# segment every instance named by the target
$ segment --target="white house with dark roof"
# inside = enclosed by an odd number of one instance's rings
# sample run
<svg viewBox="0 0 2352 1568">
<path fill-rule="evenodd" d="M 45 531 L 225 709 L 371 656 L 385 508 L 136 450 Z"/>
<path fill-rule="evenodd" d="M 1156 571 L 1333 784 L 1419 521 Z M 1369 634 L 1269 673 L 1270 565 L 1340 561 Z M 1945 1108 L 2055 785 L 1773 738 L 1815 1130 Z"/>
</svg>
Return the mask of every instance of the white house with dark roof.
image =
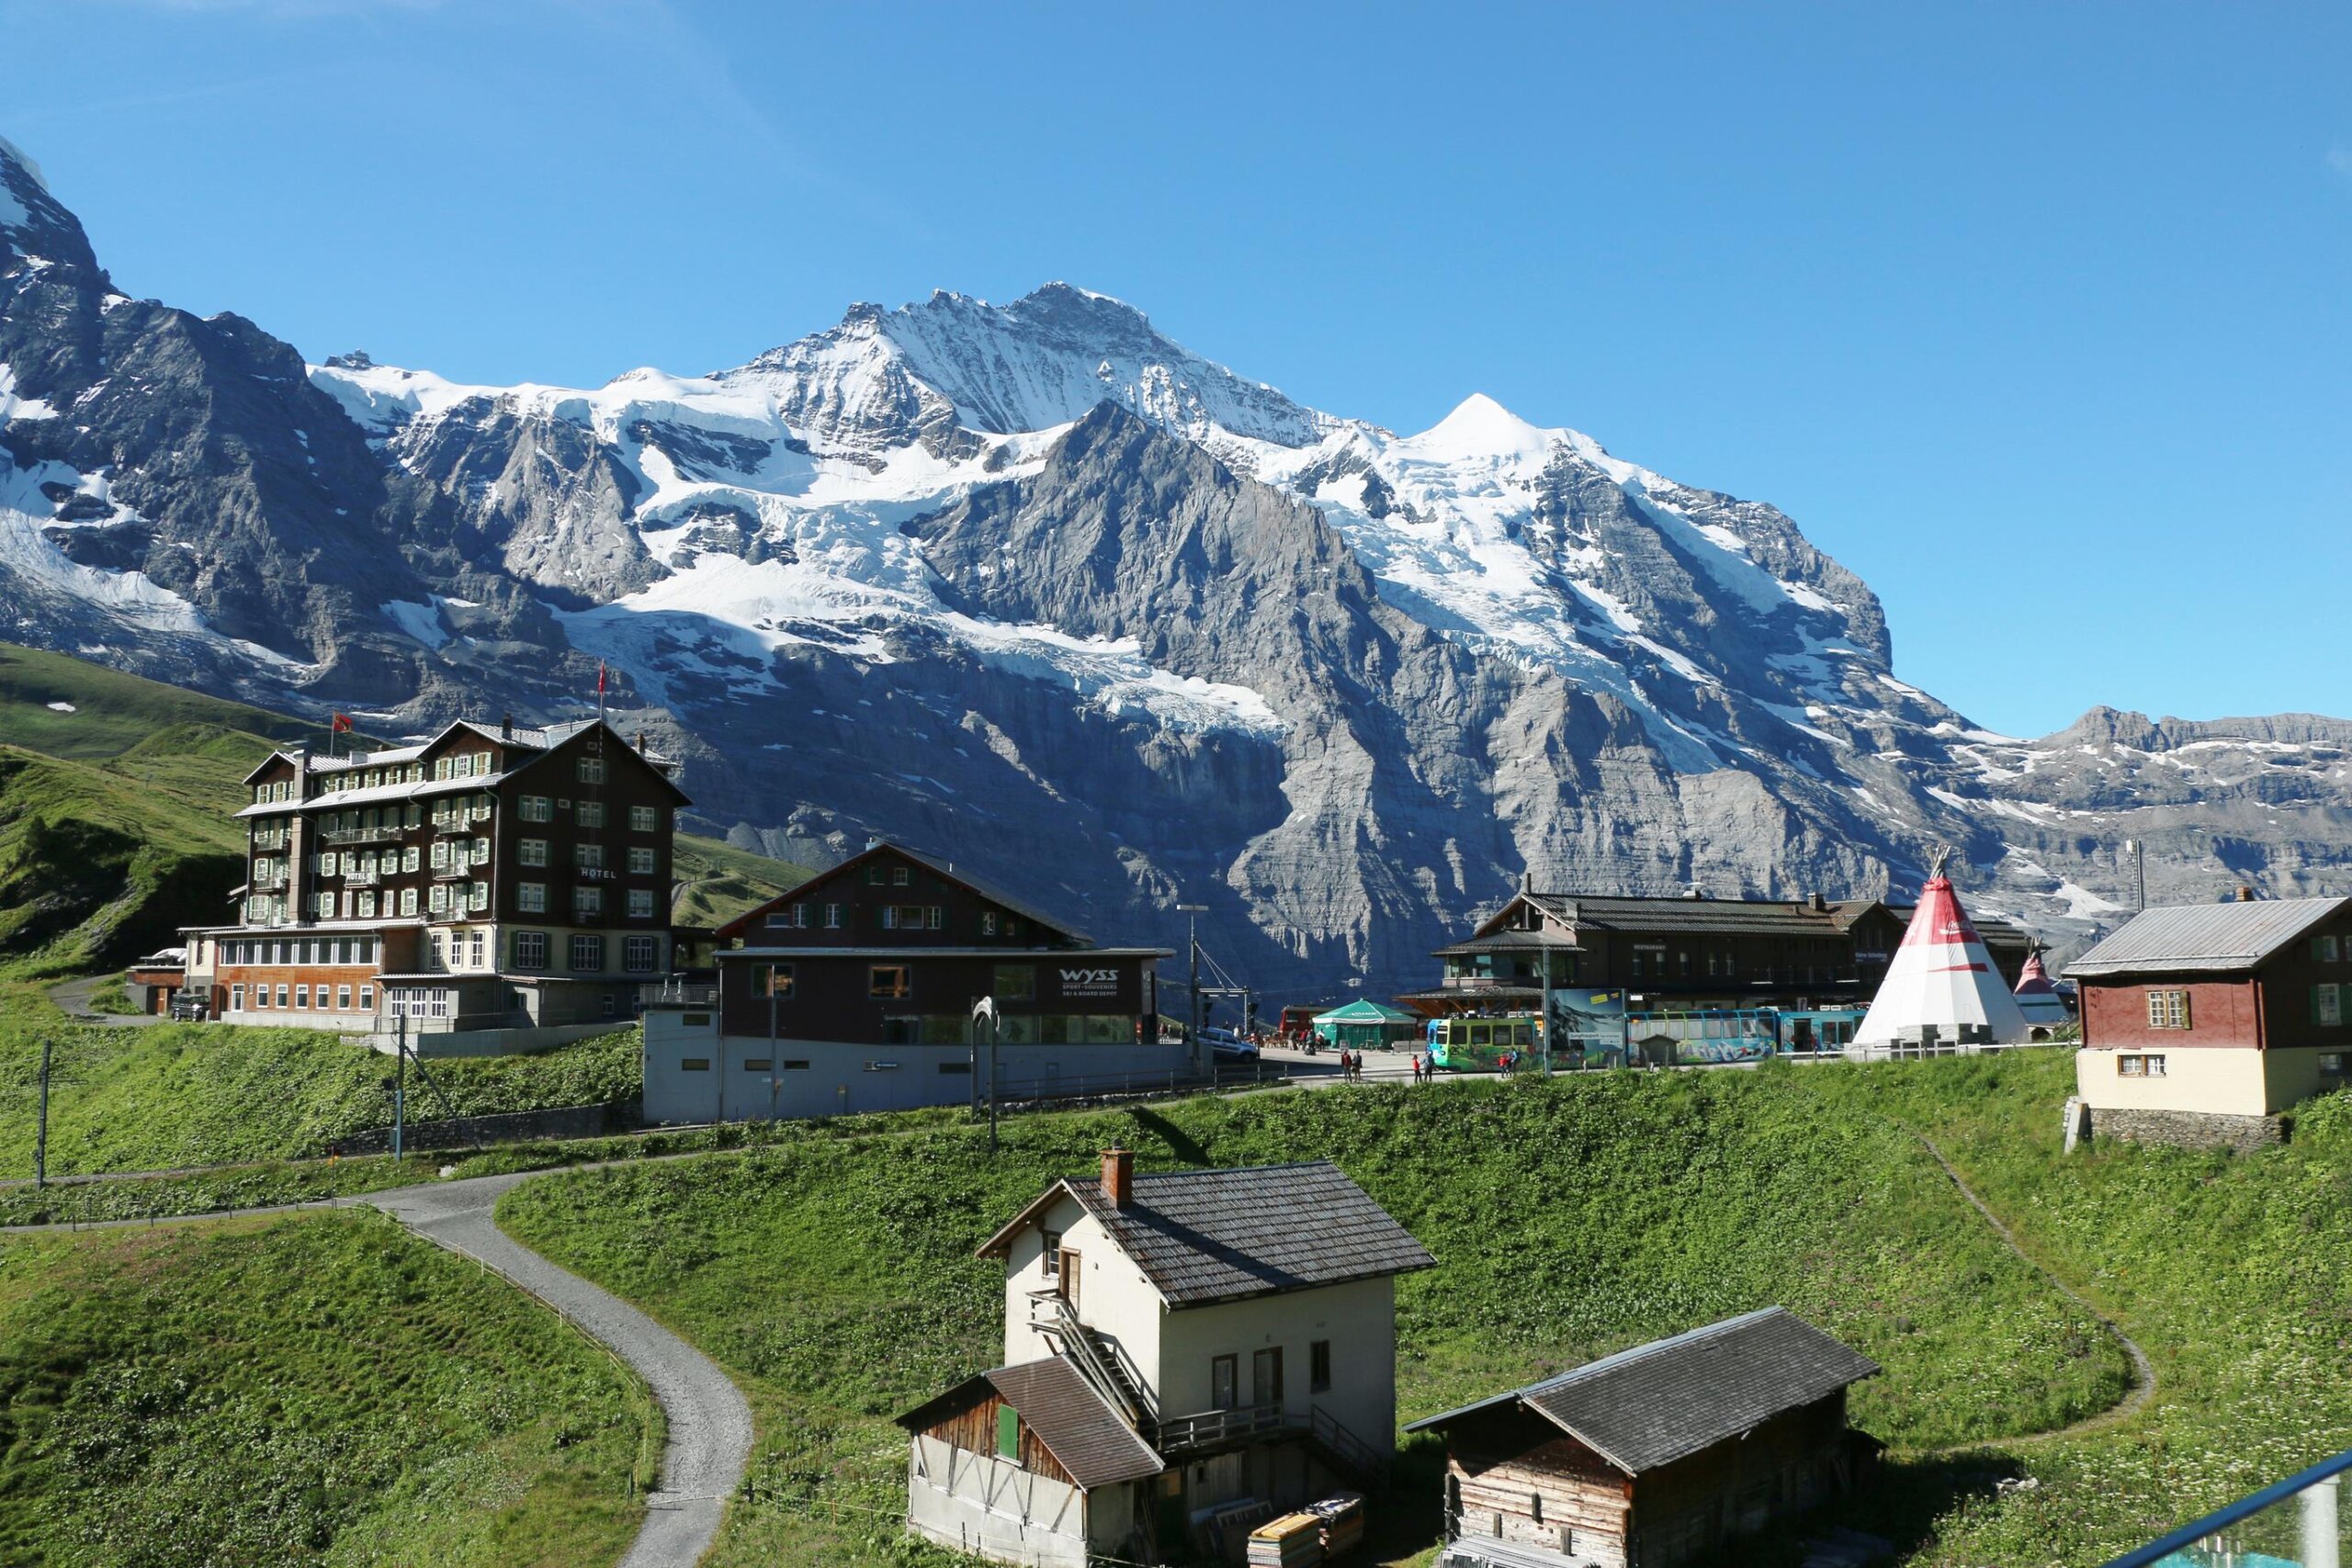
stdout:
<svg viewBox="0 0 2352 1568">
<path fill-rule="evenodd" d="M 931 1539 L 1011 1562 L 1083 1563 L 1089 1551 L 1137 1562 L 1184 1561 L 1273 1514 L 1333 1490 L 1382 1483 L 1395 1450 L 1395 1278 L 1433 1265 L 1431 1255 L 1330 1163 L 1137 1174 L 1127 1152 L 1106 1153 L 1100 1178 L 1057 1181 L 979 1248 L 1005 1267 L 1005 1363 L 899 1418 L 910 1433 L 910 1525 Z"/>
<path fill-rule="evenodd" d="M 1414 1423 L 1406 1429 L 1440 1431 L 1447 1442 L 1445 1568 L 1673 1568 L 1685 1563 L 1736 1561 L 1722 1554 L 1725 1544 L 1847 1488 L 1875 1445 L 1846 1426 L 1846 1390 L 1880 1371 L 1875 1363 L 1780 1307 L 1770 1307 L 1613 1354 L 1552 1378 Z"/>
</svg>

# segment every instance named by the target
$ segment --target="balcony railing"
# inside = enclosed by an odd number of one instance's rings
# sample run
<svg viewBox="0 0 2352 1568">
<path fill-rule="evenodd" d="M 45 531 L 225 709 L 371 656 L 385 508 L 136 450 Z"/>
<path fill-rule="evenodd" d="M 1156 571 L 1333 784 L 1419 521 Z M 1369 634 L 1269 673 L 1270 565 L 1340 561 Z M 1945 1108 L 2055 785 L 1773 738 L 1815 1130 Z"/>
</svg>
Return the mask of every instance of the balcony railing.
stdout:
<svg viewBox="0 0 2352 1568">
<path fill-rule="evenodd" d="M 250 840 L 252 848 L 256 851 L 275 851 L 286 849 L 288 836 L 283 828 L 268 831 L 253 833 Z"/>
<path fill-rule="evenodd" d="M 273 874 L 257 875 L 250 878 L 250 889 L 254 892 L 271 892 L 284 890 L 288 885 L 288 877 L 282 873 Z"/>
<path fill-rule="evenodd" d="M 407 829 L 399 826 L 369 828 L 329 829 L 322 835 L 322 841 L 328 845 L 360 844 L 391 842 L 401 840 Z"/>
<path fill-rule="evenodd" d="M 479 819 L 460 818 L 435 818 L 432 823 L 433 830 L 437 834 L 447 836 L 471 836 L 479 829 L 486 826 L 487 818 Z"/>
<path fill-rule="evenodd" d="M 469 864 L 436 866 L 432 871 L 432 880 L 438 882 L 465 881 L 473 878 L 476 868 Z"/>
<path fill-rule="evenodd" d="M 2344 1472 L 2352 1470 L 2352 1452 L 2346 1451 L 2192 1522 L 2154 1541 L 2111 1560 L 2105 1568 L 2223 1568 L 2227 1565 L 2278 1564 L 2309 1568 L 2335 1568 L 2350 1558 L 2340 1494 Z"/>
<path fill-rule="evenodd" d="M 1208 1448 L 1241 1443 L 1295 1427 L 1304 1429 L 1306 1417 L 1290 1418 L 1282 1404 L 1272 1404 L 1173 1417 L 1160 1423 L 1158 1448 L 1168 1457 Z"/>
</svg>

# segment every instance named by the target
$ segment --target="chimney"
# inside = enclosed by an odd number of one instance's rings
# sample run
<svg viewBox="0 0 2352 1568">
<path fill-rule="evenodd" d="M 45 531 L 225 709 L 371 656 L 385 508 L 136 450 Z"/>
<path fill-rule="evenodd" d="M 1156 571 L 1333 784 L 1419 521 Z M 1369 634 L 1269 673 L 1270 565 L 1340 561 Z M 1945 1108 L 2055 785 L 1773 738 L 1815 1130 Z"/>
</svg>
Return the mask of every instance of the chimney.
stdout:
<svg viewBox="0 0 2352 1568">
<path fill-rule="evenodd" d="M 502 716 L 501 738 L 503 741 L 511 742 L 514 737 L 514 718 L 510 711 Z"/>
<path fill-rule="evenodd" d="M 878 836 L 869 836 L 865 846 L 865 850 L 869 852 L 881 848 L 885 840 Z"/>
<path fill-rule="evenodd" d="M 1532 868 L 1523 869 L 1522 874 L 1521 892 L 1532 893 L 1533 888 Z"/>
<path fill-rule="evenodd" d="M 640 728 L 636 731 L 634 744 L 635 750 L 641 753 L 645 752 L 647 741 L 646 731 Z"/>
<path fill-rule="evenodd" d="M 1133 1153 L 1119 1146 L 1102 1153 L 1102 1188 L 1104 1196 L 1114 1209 L 1125 1210 L 1132 1206 L 1133 1172 Z"/>
<path fill-rule="evenodd" d="M 2247 903 L 2255 901 L 2255 891 L 2250 886 L 2241 885 L 2235 891 L 2236 901 L 2243 903 Z"/>
<path fill-rule="evenodd" d="M 1807 906 L 1813 912 L 1826 912 L 1827 908 L 1827 901 L 1822 893 L 1815 891 L 1808 896 Z"/>
</svg>

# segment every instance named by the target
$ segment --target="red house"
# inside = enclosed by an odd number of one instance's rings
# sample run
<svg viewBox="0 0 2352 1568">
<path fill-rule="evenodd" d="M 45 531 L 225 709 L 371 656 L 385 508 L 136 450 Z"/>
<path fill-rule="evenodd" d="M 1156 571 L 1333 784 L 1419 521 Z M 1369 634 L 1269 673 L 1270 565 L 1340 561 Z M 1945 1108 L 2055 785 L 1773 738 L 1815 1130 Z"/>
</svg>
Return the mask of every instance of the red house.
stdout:
<svg viewBox="0 0 2352 1568">
<path fill-rule="evenodd" d="M 2279 1141 L 2287 1133 L 2285 1111 L 2312 1095 L 2343 1086 L 2352 1038 L 2352 899 L 2325 897 L 2165 908 L 2146 910 L 2067 967 L 2079 987 L 2084 1047 L 2076 1058 L 2080 1112 L 2091 1135 L 2202 1145 L 2249 1145 Z"/>
</svg>

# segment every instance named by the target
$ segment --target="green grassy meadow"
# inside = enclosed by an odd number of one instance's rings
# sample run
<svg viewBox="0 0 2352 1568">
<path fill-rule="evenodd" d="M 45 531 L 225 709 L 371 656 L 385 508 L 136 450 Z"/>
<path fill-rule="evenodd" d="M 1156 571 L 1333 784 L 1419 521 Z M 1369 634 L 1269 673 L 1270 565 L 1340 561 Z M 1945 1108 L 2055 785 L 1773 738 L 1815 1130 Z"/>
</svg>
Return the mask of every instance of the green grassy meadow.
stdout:
<svg viewBox="0 0 2352 1568">
<path fill-rule="evenodd" d="M 507 1284 L 369 1212 L 0 1239 L 0 1560 L 17 1568 L 600 1568 L 616 1561 L 635 1531 L 660 1453 L 659 1415 L 637 1382 L 593 1343 Z"/>
<path fill-rule="evenodd" d="M 1937 1567 L 2096 1562 L 2352 1445 L 2352 1097 L 2332 1096 L 2302 1108 L 2289 1145 L 2245 1156 L 2121 1145 L 2064 1156 L 2058 1109 L 2072 1082 L 2067 1052 L 1962 1059 L 1899 1071 L 1834 1072 L 1821 1081 L 1824 1093 L 1928 1133 L 2033 1255 L 2114 1318 L 2153 1359 L 2159 1392 L 2149 1406 L 2128 1420 L 2084 1438 L 2017 1450 L 2006 1472 L 2035 1483 L 1996 1498 L 1978 1486 L 1960 1487 L 1916 1561 Z"/>
<path fill-rule="evenodd" d="M 18 988 L 0 1020 L 0 1179 L 30 1176 L 40 1043 L 51 1048 L 48 1170 L 55 1176 L 310 1157 L 324 1154 L 334 1140 L 391 1122 L 394 1061 L 331 1033 L 287 1028 L 171 1023 L 138 1028 L 68 1024 L 40 998 Z M 632 1028 L 526 1056 L 428 1061 L 424 1067 L 459 1116 L 634 1100 L 641 1086 L 639 1034 Z M 408 1115 L 419 1121 L 443 1117 L 443 1103 L 411 1068 Z"/>
<path fill-rule="evenodd" d="M 728 1367 L 752 1397 L 761 1429 L 751 1493 L 733 1511 L 715 1564 L 926 1561 L 899 1533 L 905 1449 L 888 1416 L 999 1358 L 1001 1276 L 970 1249 L 1055 1175 L 1085 1172 L 1114 1138 L 1137 1150 L 1143 1168 L 1334 1158 L 1434 1251 L 1441 1267 L 1399 1282 L 1400 1415 L 1407 1419 L 1656 1337 L 1778 1301 L 1857 1346 L 1887 1370 L 1854 1392 L 1856 1422 L 1905 1450 L 1986 1443 L 2092 1416 L 2122 1397 L 2129 1377 L 2122 1355 L 2096 1322 L 2003 1247 L 1908 1131 L 1830 1079 L 1856 1068 L 1789 1068 L 1277 1093 L 1184 1102 L 1164 1110 L 1039 1116 L 1013 1122 L 994 1162 L 974 1129 L 939 1122 L 889 1136 L 801 1139 L 740 1156 L 548 1177 L 509 1194 L 500 1222 L 525 1243 L 644 1306 Z M 1436 1539 L 1436 1444 L 1422 1438 L 1407 1449 L 1399 1503 L 1384 1510 L 1385 1561 L 1415 1561 Z M 1915 1502 L 1933 1491 L 1899 1478 Z"/>
</svg>

